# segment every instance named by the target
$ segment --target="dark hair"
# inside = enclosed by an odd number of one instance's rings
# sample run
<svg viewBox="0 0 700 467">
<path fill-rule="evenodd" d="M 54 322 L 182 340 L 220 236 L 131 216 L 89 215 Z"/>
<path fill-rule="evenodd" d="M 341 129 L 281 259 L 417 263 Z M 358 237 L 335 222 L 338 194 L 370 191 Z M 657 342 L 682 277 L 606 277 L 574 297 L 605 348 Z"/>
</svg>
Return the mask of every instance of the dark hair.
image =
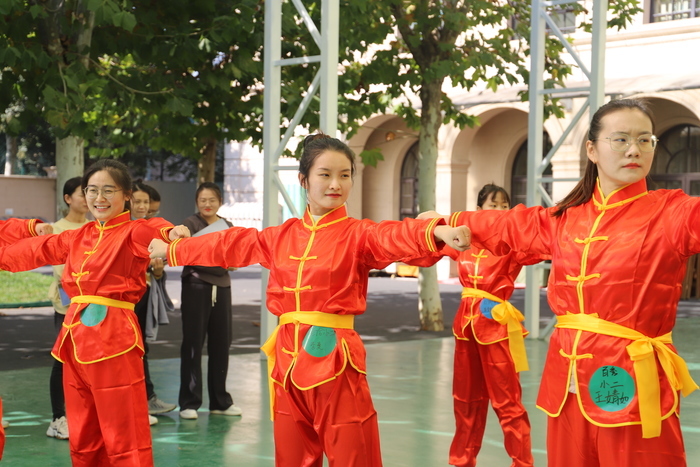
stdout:
<svg viewBox="0 0 700 467">
<path fill-rule="evenodd" d="M 204 182 L 200 184 L 196 191 L 195 197 L 195 201 L 197 200 L 200 194 L 204 189 L 208 189 L 213 191 L 219 200 L 219 202 L 223 204 L 223 199 L 221 190 L 218 185 L 212 182 Z"/>
<path fill-rule="evenodd" d="M 82 177 L 78 176 L 70 179 L 65 182 L 63 188 L 63 198 L 65 203 L 65 196 L 72 196 L 76 189 L 81 188 L 82 181 Z"/>
<path fill-rule="evenodd" d="M 141 191 L 147 193 L 149 197 L 150 201 L 154 201 L 158 202 L 162 200 L 159 193 L 156 189 L 151 186 L 144 183 L 143 179 L 138 178 L 134 183 L 133 192 Z"/>
<path fill-rule="evenodd" d="M 493 195 L 494 199 L 496 194 L 501 193 L 505 199 L 510 206 L 511 201 L 509 196 L 506 190 L 498 185 L 492 184 L 486 184 L 480 191 L 477 198 L 477 207 L 483 207 L 484 203 Z"/>
<path fill-rule="evenodd" d="M 155 188 L 150 185 L 147 185 L 142 183 L 141 186 L 149 195 L 151 201 L 159 202 L 161 201 L 161 197 L 159 193 Z"/>
<path fill-rule="evenodd" d="M 299 164 L 299 172 L 301 176 L 302 185 L 309 176 L 310 169 L 317 158 L 323 153 L 327 151 L 334 151 L 345 155 L 351 163 L 351 175 L 354 179 L 355 171 L 355 156 L 348 146 L 337 138 L 333 138 L 323 133 L 319 133 L 306 136 L 303 142 L 303 150 Z"/>
<path fill-rule="evenodd" d="M 613 100 L 601 106 L 594 114 L 590 124 L 587 140 L 593 142 L 597 141 L 602 129 L 602 121 L 603 117 L 620 110 L 637 110 L 645 114 L 650 120 L 652 124 L 652 133 L 655 128 L 655 121 L 648 102 L 642 99 L 630 98 L 632 99 L 621 99 Z M 558 217 L 562 215 L 568 208 L 580 205 L 590 200 L 594 192 L 598 175 L 598 166 L 589 159 L 587 162 L 583 177 L 570 193 L 557 204 L 557 208 L 553 212 L 553 216 Z"/>
<path fill-rule="evenodd" d="M 90 178 L 96 173 L 104 170 L 108 172 L 118 186 L 122 190 L 124 195 L 130 197 L 133 190 L 133 182 L 127 166 L 120 162 L 112 159 L 100 159 L 89 167 L 83 176 L 81 186 L 83 190 L 86 188 Z M 125 201 L 125 209 L 130 211 L 130 201 Z"/>
</svg>

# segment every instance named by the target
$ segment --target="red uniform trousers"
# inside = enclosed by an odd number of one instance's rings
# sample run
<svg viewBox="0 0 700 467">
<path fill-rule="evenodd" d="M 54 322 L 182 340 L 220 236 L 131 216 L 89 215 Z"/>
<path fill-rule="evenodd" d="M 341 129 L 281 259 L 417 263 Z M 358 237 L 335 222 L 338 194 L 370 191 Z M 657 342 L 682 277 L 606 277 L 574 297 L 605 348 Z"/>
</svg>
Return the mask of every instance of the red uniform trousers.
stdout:
<svg viewBox="0 0 700 467">
<path fill-rule="evenodd" d="M 275 465 L 279 467 L 321 467 L 323 463 L 323 452 L 327 456 L 330 467 L 381 467 L 382 463 L 380 450 L 377 414 L 373 406 L 365 375 L 348 366 L 336 379 L 311 389 L 303 391 L 291 384 L 288 392 L 275 383 L 276 397 L 276 405 L 274 425 L 275 453 Z"/>
<path fill-rule="evenodd" d="M 88 364 L 77 363 L 73 357 L 74 348 L 70 336 L 65 341 L 62 355 L 69 355 L 64 364 L 64 387 L 68 424 L 70 432 L 69 441 L 73 466 L 95 467 L 100 466 L 123 467 L 153 466 L 149 420 L 141 350 L 135 348 L 122 355 L 99 362 Z"/>
<path fill-rule="evenodd" d="M 673 415 L 662 421 L 661 437 L 642 439 L 641 425 L 631 425 L 616 427 L 599 427 L 586 420 L 579 407 L 575 394 L 569 394 L 560 415 L 548 418 L 547 445 L 548 467 L 683 467 L 687 465 L 679 418 Z"/>
<path fill-rule="evenodd" d="M 5 433 L 1 423 L 0 424 L 0 459 L 2 459 L 3 452 L 5 443 Z M 0 423 L 2 419 L 2 401 L 0 398 Z"/>
<path fill-rule="evenodd" d="M 449 465 L 472 467 L 476 465 L 476 458 L 481 448 L 485 429 L 489 400 L 499 419 L 504 435 L 504 446 L 509 456 L 513 459 L 512 467 L 532 466 L 534 462 L 531 451 L 530 425 L 528 415 L 521 401 L 522 391 L 510 352 L 507 340 L 487 345 L 479 344 L 474 337 L 470 327 L 465 332 L 469 340 L 456 339 L 454 364 L 453 393 L 456 429 L 449 453 Z"/>
</svg>

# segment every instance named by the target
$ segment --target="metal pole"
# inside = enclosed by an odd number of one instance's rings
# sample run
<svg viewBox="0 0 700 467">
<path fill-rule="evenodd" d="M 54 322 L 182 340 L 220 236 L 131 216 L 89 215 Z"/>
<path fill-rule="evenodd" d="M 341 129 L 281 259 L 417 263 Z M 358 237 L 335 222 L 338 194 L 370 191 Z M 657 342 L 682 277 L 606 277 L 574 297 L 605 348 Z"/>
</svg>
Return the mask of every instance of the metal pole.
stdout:
<svg viewBox="0 0 700 467">
<path fill-rule="evenodd" d="M 605 94 L 605 51 L 607 21 L 608 0 L 598 0 L 593 2 L 591 57 L 591 75 L 590 84 L 591 86 L 589 98 L 590 107 L 589 111 L 590 118 L 604 102 Z"/>
<path fill-rule="evenodd" d="M 335 137 L 337 129 L 337 106 L 338 84 L 339 14 L 339 0 L 323 0 L 322 5 L 321 46 L 321 65 L 320 69 L 321 81 L 320 95 L 321 99 L 320 118 L 320 129 L 327 134 Z"/>
<path fill-rule="evenodd" d="M 274 181 L 274 168 L 277 164 L 277 159 L 274 155 L 280 142 L 281 100 L 281 68 L 274 63 L 281 59 L 281 50 L 282 0 L 270 0 L 265 3 L 264 73 L 264 114 L 263 137 L 264 168 L 263 197 L 263 228 L 279 224 L 278 193 L 277 187 Z M 277 324 L 277 318 L 267 310 L 265 298 L 269 274 L 268 269 L 263 269 L 261 284 L 261 312 L 260 331 L 261 343 L 265 342 Z"/>
<path fill-rule="evenodd" d="M 527 171 L 526 206 L 536 206 L 540 204 L 541 200 L 537 187 L 539 174 L 538 169 L 542 161 L 543 145 L 544 95 L 538 91 L 544 88 L 545 42 L 545 12 L 541 0 L 533 0 L 531 8 L 531 61 L 529 87 L 528 149 Z M 540 299 L 536 266 L 527 266 L 526 271 L 525 305 L 526 311 L 526 327 L 530 332 L 529 337 L 534 338 L 539 337 Z"/>
</svg>

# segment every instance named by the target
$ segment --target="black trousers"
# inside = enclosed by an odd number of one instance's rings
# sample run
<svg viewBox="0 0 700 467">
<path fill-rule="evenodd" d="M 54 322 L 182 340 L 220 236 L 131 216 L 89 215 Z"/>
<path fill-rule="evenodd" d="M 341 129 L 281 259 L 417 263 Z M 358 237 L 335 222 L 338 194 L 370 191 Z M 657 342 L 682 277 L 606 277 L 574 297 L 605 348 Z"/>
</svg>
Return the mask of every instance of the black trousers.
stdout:
<svg viewBox="0 0 700 467">
<path fill-rule="evenodd" d="M 212 285 L 192 277 L 183 279 L 181 301 L 183 338 L 181 349 L 181 378 L 179 396 L 180 410 L 201 408 L 202 402 L 202 354 L 205 338 L 207 342 L 208 364 L 208 376 L 207 380 L 210 410 L 225 410 L 233 404 L 233 399 L 226 389 L 226 382 L 229 358 L 229 348 L 232 340 L 231 287 L 217 287 L 216 302 L 212 304 Z"/>
<path fill-rule="evenodd" d="M 62 417 L 66 415 L 65 406 L 65 399 L 63 385 L 63 363 L 54 359 L 49 382 L 50 398 L 54 420 Z M 54 325 L 57 337 L 61 329 L 65 316 L 55 311 L 54 316 Z"/>
<path fill-rule="evenodd" d="M 144 345 L 143 363 L 147 396 L 149 399 L 155 396 L 154 386 L 151 380 L 148 359 L 149 346 L 145 338 L 144 331 L 146 324 L 146 318 L 148 303 L 150 296 L 150 287 L 146 287 L 146 291 L 140 301 L 135 306 L 134 311 L 138 320 L 142 338 Z"/>
</svg>

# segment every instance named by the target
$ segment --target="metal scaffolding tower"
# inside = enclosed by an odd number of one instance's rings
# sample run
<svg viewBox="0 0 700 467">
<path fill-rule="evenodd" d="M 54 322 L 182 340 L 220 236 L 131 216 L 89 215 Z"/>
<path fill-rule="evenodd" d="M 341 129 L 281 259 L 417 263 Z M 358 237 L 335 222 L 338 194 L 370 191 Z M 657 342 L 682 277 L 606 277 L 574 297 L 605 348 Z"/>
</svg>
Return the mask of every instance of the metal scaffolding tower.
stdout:
<svg viewBox="0 0 700 467">
<path fill-rule="evenodd" d="M 339 0 L 322 0 L 320 33 L 301 0 L 291 0 L 297 12 L 321 51 L 320 55 L 282 59 L 282 0 L 267 0 L 265 4 L 264 72 L 264 96 L 263 143 L 264 163 L 263 228 L 280 224 L 278 199 L 281 194 L 287 205 L 294 215 L 299 215 L 295 206 L 280 180 L 278 170 L 298 169 L 293 166 L 279 166 L 279 159 L 312 100 L 320 88 L 320 117 L 319 128 L 326 134 L 335 135 L 337 128 L 337 87 L 339 11 Z M 313 63 L 320 63 L 319 69 L 298 108 L 287 126 L 285 133 L 281 135 L 282 122 L 281 107 L 281 67 Z M 268 312 L 264 299 L 261 306 L 261 343 L 265 341 L 277 325 L 277 318 Z M 262 280 L 262 297 L 266 296 L 268 271 L 264 270 Z"/>
<path fill-rule="evenodd" d="M 607 21 L 608 0 L 593 0 L 592 5 L 592 45 L 590 66 L 586 66 L 548 13 L 548 8 L 564 6 L 576 2 L 571 0 L 533 0 L 531 10 L 531 61 L 529 91 L 528 149 L 526 202 L 528 206 L 540 205 L 543 198 L 548 207 L 554 204 L 542 184 L 569 180 L 542 176 L 555 154 L 576 124 L 580 121 L 586 110 L 590 110 L 590 116 L 603 104 L 604 96 L 605 40 Z M 545 41 L 546 34 L 553 34 L 560 41 L 588 79 L 589 86 L 577 88 L 544 89 Z M 544 109 L 544 96 L 573 92 L 588 92 L 588 99 L 571 121 L 557 141 L 553 141 L 553 147 L 543 159 L 539 158 L 543 151 Z M 544 265 L 526 266 L 526 326 L 530 332 L 529 337 L 537 339 L 540 335 L 540 297 L 536 271 Z M 546 335 L 553 325 L 553 320 L 542 335 Z"/>
</svg>

